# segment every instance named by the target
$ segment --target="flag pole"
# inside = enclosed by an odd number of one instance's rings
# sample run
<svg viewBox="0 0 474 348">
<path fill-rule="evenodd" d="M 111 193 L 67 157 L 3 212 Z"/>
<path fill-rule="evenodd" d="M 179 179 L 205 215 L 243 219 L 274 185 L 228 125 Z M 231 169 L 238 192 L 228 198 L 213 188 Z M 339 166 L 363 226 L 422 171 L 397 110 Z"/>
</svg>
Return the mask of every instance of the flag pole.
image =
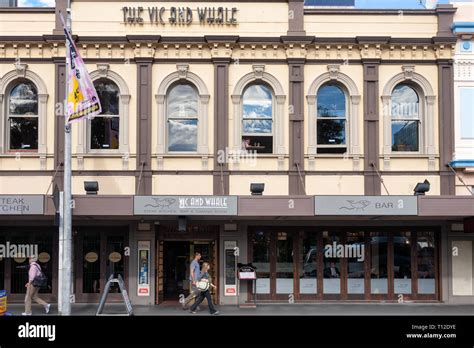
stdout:
<svg viewBox="0 0 474 348">
<path fill-rule="evenodd" d="M 62 291 L 61 299 L 62 303 L 61 307 L 62 315 L 71 315 L 71 300 L 72 288 L 71 284 L 72 262 L 72 205 L 71 182 L 71 125 L 69 122 L 67 113 L 65 111 L 65 126 L 64 149 L 64 201 L 63 230 L 64 237 L 63 254 L 63 278 L 61 291 Z M 67 105 L 68 95 L 69 72 L 71 61 L 70 63 L 69 44 L 66 38 L 66 67 L 65 90 L 65 105 Z M 66 12 L 66 29 L 70 32 L 71 24 L 71 2 L 68 0 Z"/>
</svg>

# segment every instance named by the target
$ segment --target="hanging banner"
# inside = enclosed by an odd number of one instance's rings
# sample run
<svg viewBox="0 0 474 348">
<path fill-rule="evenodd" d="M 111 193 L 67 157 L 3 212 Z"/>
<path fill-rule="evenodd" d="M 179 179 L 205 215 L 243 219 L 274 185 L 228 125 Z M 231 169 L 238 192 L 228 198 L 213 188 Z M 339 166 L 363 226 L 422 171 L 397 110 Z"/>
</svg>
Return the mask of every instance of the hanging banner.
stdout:
<svg viewBox="0 0 474 348">
<path fill-rule="evenodd" d="M 62 18 L 66 39 L 67 55 L 66 53 L 68 86 L 67 95 L 67 121 L 68 123 L 92 118 L 102 112 L 100 102 L 97 93 L 75 44 L 70 32 L 67 28 L 62 17 Z"/>
</svg>

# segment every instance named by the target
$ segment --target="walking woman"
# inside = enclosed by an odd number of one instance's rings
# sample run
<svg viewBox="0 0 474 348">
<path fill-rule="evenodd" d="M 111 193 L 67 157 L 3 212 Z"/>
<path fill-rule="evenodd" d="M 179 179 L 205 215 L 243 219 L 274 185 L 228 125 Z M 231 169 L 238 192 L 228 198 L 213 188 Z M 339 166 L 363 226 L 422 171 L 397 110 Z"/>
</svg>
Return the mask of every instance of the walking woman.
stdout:
<svg viewBox="0 0 474 348">
<path fill-rule="evenodd" d="M 215 285 L 211 283 L 211 277 L 209 274 L 210 265 L 206 262 L 204 262 L 201 270 L 201 274 L 198 280 L 197 288 L 201 291 L 194 304 L 192 305 L 190 310 L 192 314 L 196 314 L 196 309 L 202 301 L 206 298 L 208 303 L 210 313 L 213 315 L 217 315 L 219 313 L 216 309 L 213 304 L 211 295 L 209 289 L 211 287 L 217 289 Z"/>
</svg>

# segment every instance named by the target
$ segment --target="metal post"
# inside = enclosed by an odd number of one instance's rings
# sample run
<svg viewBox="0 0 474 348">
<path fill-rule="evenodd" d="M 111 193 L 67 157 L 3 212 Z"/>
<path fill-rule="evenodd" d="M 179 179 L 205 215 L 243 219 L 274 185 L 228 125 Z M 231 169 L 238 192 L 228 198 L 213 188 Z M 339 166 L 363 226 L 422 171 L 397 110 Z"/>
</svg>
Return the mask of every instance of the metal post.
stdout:
<svg viewBox="0 0 474 348">
<path fill-rule="evenodd" d="M 71 291 L 72 254 L 72 206 L 71 183 L 71 126 L 68 122 L 67 114 L 65 112 L 65 122 L 64 173 L 64 223 L 64 251 L 63 268 L 62 297 L 62 315 L 71 315 L 71 305 L 70 301 Z M 66 99 L 65 105 L 67 105 L 68 93 L 68 76 L 70 67 L 68 63 L 69 53 L 68 43 L 66 46 L 66 53 L 67 57 L 66 62 L 66 81 L 65 85 L 66 91 L 65 95 Z M 67 30 L 70 30 L 71 25 L 70 4 L 70 0 L 68 0 L 66 24 Z"/>
<path fill-rule="evenodd" d="M 63 307 L 62 298 L 63 300 L 63 293 L 62 289 L 63 281 L 63 274 L 64 242 L 64 226 L 63 222 L 64 210 L 64 192 L 61 191 L 59 194 L 59 212 L 60 216 L 59 229 L 59 249 L 58 272 L 58 311 L 59 315 L 62 315 Z"/>
</svg>

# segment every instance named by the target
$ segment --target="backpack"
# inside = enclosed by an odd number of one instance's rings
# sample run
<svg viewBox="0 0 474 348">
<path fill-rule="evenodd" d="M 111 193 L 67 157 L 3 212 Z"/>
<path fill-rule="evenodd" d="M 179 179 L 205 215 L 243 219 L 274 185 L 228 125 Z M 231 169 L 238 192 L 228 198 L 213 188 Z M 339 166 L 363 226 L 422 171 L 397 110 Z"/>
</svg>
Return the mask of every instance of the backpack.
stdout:
<svg viewBox="0 0 474 348">
<path fill-rule="evenodd" d="M 36 287 L 43 288 L 47 287 L 47 278 L 43 272 L 42 271 L 39 265 L 35 263 L 35 266 L 39 268 L 40 273 L 34 278 L 32 282 L 32 286 Z"/>
</svg>

